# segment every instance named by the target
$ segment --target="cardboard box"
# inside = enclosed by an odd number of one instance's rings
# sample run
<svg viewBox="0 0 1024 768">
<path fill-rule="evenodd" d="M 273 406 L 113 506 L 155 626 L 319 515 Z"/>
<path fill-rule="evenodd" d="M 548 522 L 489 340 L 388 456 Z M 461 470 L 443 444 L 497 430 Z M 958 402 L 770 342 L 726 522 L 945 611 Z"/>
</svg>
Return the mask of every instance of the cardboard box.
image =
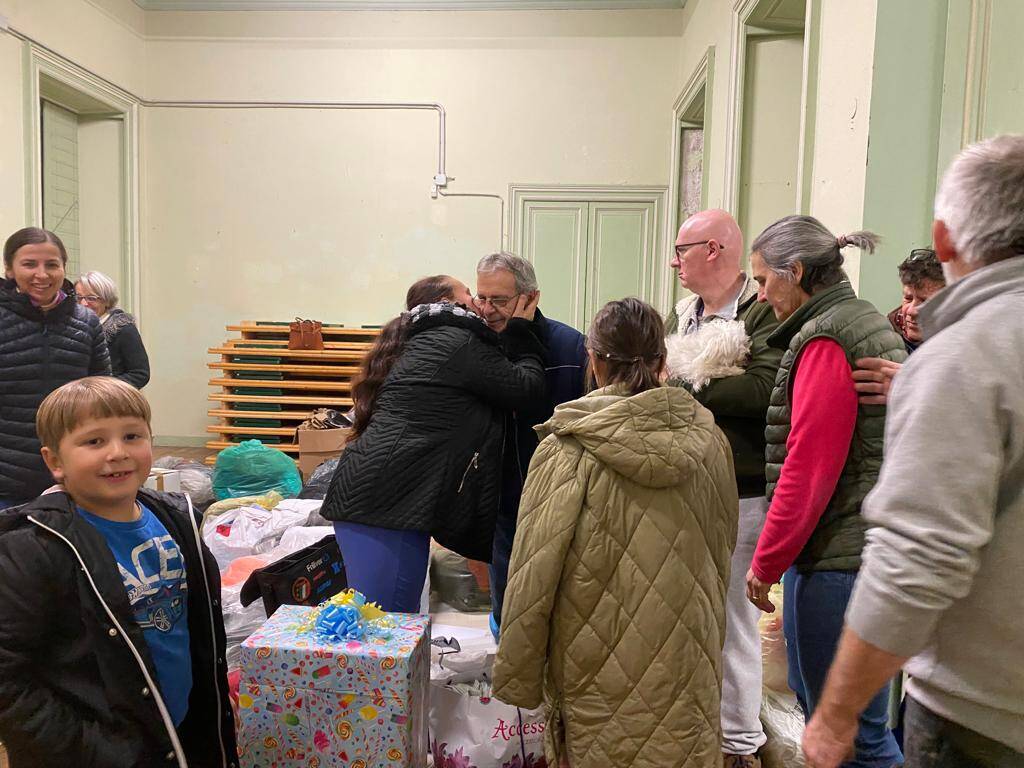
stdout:
<svg viewBox="0 0 1024 768">
<path fill-rule="evenodd" d="M 168 492 L 181 492 L 180 473 L 176 470 L 152 468 L 146 481 L 144 487 L 159 491 Z"/>
<path fill-rule="evenodd" d="M 339 456 L 344 448 L 350 429 L 346 428 L 319 430 L 314 429 L 298 430 L 299 458 L 299 468 L 305 480 L 321 464 L 329 459 Z"/>
<path fill-rule="evenodd" d="M 274 768 L 318 766 L 324 768 L 420 768 L 426 764 L 429 691 L 429 616 L 413 614 L 391 614 L 397 624 L 388 637 L 328 644 L 318 639 L 312 632 L 298 633 L 296 628 L 314 608 L 284 605 L 240 647 L 242 672 L 239 694 L 240 727 L 238 743 L 243 765 L 259 768 Z"/>
</svg>

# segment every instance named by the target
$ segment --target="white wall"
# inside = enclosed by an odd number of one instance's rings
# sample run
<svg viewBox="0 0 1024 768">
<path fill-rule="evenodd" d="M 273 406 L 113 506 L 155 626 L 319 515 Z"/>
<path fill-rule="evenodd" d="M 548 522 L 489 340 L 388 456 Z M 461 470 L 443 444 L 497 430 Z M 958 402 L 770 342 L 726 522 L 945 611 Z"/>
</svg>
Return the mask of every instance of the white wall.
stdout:
<svg viewBox="0 0 1024 768">
<path fill-rule="evenodd" d="M 143 311 L 154 376 L 147 392 L 156 404 L 155 432 L 163 436 L 200 436 L 207 422 L 206 348 L 223 340 L 227 323 L 248 319 L 288 319 L 296 315 L 352 324 L 378 323 L 398 313 L 407 285 L 423 274 L 450 271 L 471 284 L 476 260 L 501 245 L 498 204 L 495 200 L 431 199 L 428 191 L 436 168 L 437 118 L 430 112 L 212 111 L 146 109 L 143 118 Z M 147 28 L 150 94 L 157 98 L 438 101 L 447 108 L 449 190 L 506 194 L 509 183 L 668 184 L 669 122 L 677 64 L 679 12 L 635 12 L 154 14 Z"/>
</svg>

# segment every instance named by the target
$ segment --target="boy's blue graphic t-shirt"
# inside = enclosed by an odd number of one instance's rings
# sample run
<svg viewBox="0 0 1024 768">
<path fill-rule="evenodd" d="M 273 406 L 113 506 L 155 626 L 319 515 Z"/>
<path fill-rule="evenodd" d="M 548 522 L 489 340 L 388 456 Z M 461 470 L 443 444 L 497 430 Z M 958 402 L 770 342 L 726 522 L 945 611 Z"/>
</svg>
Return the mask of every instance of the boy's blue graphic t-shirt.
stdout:
<svg viewBox="0 0 1024 768">
<path fill-rule="evenodd" d="M 175 541 L 152 511 L 140 504 L 142 513 L 139 520 L 127 523 L 112 521 L 94 515 L 79 507 L 78 512 L 104 536 L 116 560 L 136 622 L 143 630 L 157 674 L 160 691 L 174 724 L 179 726 L 188 711 L 188 700 L 192 685 L 192 670 L 187 609 L 187 586 L 184 557 Z"/>
</svg>

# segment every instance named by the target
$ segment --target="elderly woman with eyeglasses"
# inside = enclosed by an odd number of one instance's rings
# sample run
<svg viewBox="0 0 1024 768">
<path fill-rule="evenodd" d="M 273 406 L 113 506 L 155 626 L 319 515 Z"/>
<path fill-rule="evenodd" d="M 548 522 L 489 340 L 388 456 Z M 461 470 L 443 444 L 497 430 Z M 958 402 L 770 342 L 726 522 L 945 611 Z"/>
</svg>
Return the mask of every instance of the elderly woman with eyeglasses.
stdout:
<svg viewBox="0 0 1024 768">
<path fill-rule="evenodd" d="M 748 599 L 764 611 L 774 612 L 767 590 L 785 574 L 783 608 L 790 682 L 808 718 L 815 709 L 843 627 L 844 610 L 853 592 L 865 541 L 866 524 L 861 516 L 861 503 L 876 482 L 882 460 L 885 407 L 859 404 L 850 368 L 858 358 L 875 357 L 900 363 L 906 356 L 903 341 L 874 306 L 856 296 L 843 269 L 842 249 L 851 245 L 873 252 L 878 237 L 867 231 L 838 237 L 810 216 L 788 216 L 769 226 L 752 244 L 751 264 L 761 300 L 770 304 L 780 323 L 767 342 L 784 352 L 766 418 L 766 468 L 768 511 L 747 578 Z M 887 726 L 888 685 L 861 715 L 854 759 L 844 765 L 860 768 L 886 768 L 903 763 L 901 752 Z"/>
<path fill-rule="evenodd" d="M 96 270 L 82 273 L 74 287 L 79 303 L 91 310 L 99 317 L 109 352 L 113 376 L 122 380 L 140 389 L 150 381 L 150 370 L 149 359 L 134 317 L 117 306 L 119 298 L 116 284 L 106 275 Z"/>
</svg>

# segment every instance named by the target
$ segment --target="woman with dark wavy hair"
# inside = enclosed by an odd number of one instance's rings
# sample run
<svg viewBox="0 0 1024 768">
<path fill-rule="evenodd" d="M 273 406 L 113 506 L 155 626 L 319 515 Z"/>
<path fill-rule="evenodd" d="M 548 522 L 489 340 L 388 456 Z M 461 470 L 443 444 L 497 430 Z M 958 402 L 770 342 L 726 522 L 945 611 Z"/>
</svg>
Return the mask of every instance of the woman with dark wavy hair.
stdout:
<svg viewBox="0 0 1024 768">
<path fill-rule="evenodd" d="M 537 304 L 523 298 L 503 333 L 493 333 L 474 311 L 469 290 L 459 280 L 443 275 L 420 279 L 408 290 L 407 311 L 387 324 L 367 356 L 352 393 L 355 402 L 352 433 L 324 500 L 322 515 L 333 522 L 345 564 L 349 584 L 389 611 L 417 612 L 427 568 L 430 538 L 467 557 L 489 562 L 499 494 L 504 411 L 522 407 L 544 395 L 543 348 L 529 327 Z"/>
</svg>

